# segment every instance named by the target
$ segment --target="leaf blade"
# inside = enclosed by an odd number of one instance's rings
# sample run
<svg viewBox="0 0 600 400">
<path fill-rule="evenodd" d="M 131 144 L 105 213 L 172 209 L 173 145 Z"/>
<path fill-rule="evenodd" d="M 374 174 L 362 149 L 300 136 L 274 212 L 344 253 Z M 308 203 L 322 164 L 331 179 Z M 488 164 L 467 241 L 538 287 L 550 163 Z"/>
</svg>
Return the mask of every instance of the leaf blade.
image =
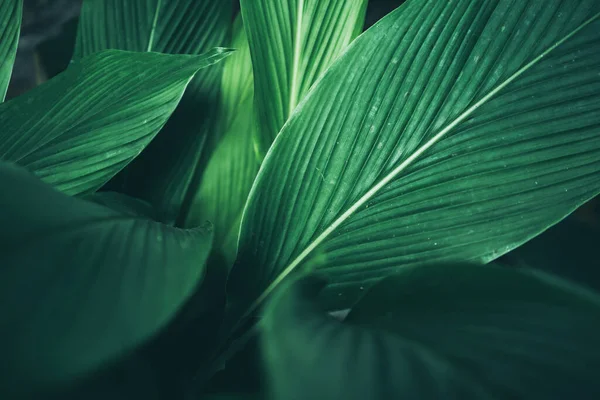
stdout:
<svg viewBox="0 0 600 400">
<path fill-rule="evenodd" d="M 13 66 L 16 55 L 22 16 L 22 0 L 2 0 L 0 3 L 0 103 L 4 101 L 8 88 L 9 83 L 12 73 Z"/>
<path fill-rule="evenodd" d="M 299 102 L 322 73 L 343 51 L 359 31 L 358 27 L 363 25 L 366 6 L 365 0 L 343 1 L 289 0 L 278 2 L 241 0 L 240 5 L 249 40 L 255 73 L 255 81 L 258 117 L 261 128 L 257 137 L 259 157 L 263 158 L 272 142 Z M 275 28 L 278 34 L 271 32 Z"/>
<path fill-rule="evenodd" d="M 222 96 L 218 129 L 223 131 L 222 138 L 211 157 L 202 178 L 185 226 L 194 226 L 205 220 L 211 221 L 215 227 L 215 249 L 222 253 L 228 268 L 235 260 L 241 215 L 259 166 L 254 147 L 254 137 L 256 130 L 254 103 L 253 74 L 248 41 L 242 23 L 241 15 L 235 20 L 232 45 L 237 51 L 224 62 L 221 88 Z"/>
<path fill-rule="evenodd" d="M 590 399 L 600 393 L 600 388 L 587 365 L 599 365 L 598 339 L 600 298 L 590 292 L 545 274 L 487 266 L 465 265 L 437 265 L 428 267 L 408 267 L 398 274 L 380 281 L 362 298 L 343 323 L 325 315 L 316 302 L 306 300 L 315 297 L 311 281 L 297 282 L 285 293 L 281 292 L 268 304 L 262 328 L 262 339 L 271 392 L 274 397 L 299 399 L 319 398 L 342 399 L 415 397 L 424 399 L 447 398 L 477 399 L 482 398 L 562 398 L 576 388 L 585 388 L 583 396 Z"/>
<path fill-rule="evenodd" d="M 523 1 L 515 9 L 510 1 L 462 1 L 449 3 L 409 1 L 359 37 L 322 78 L 278 136 L 257 177 L 244 215 L 238 260 L 231 276 L 229 291 L 246 308 L 253 298 L 253 309 L 289 274 L 314 263 L 332 282 L 322 296 L 331 309 L 348 308 L 360 295 L 360 286 L 368 286 L 402 266 L 436 262 L 466 261 L 487 263 L 552 226 L 599 191 L 598 173 L 597 97 L 599 80 L 593 69 L 598 63 L 598 4 L 581 0 L 573 9 L 560 2 Z"/>
<path fill-rule="evenodd" d="M 206 1 L 122 0 L 97 1 L 85 0 L 77 39 L 76 56 L 86 55 L 103 49 L 115 49 L 144 52 L 150 51 L 174 54 L 201 54 L 213 48 L 229 45 L 232 10 L 232 2 L 215 0 Z M 212 122 L 218 102 L 221 65 L 200 71 L 191 82 L 177 108 L 168 123 L 142 153 L 120 174 L 110 183 L 109 188 L 151 202 L 165 222 L 174 223 L 180 218 L 185 219 L 187 210 L 182 209 L 195 169 L 202 171 L 219 138 Z"/>
<path fill-rule="evenodd" d="M 3 124 L 0 145 L 0 159 L 18 163 L 66 193 L 74 195 L 91 193 L 103 185 L 143 150 L 166 122 L 178 103 L 187 85 L 197 71 L 219 61 L 228 53 L 218 49 L 201 56 L 177 56 L 154 53 L 136 53 L 113 50 L 97 53 L 73 63 L 66 71 L 22 96 L 0 106 L 0 120 Z"/>
<path fill-rule="evenodd" d="M 97 369 L 141 344 L 167 324 L 203 278 L 212 239 L 210 226 L 186 231 L 166 226 L 149 220 L 128 216 L 100 205 L 64 195 L 20 168 L 3 162 L 0 167 L 1 187 L 8 188 L 2 198 L 0 263 L 2 310 L 2 349 L 11 370 L 4 370 L 0 385 L 18 392 L 41 389 L 45 386 L 61 383 Z"/>
</svg>

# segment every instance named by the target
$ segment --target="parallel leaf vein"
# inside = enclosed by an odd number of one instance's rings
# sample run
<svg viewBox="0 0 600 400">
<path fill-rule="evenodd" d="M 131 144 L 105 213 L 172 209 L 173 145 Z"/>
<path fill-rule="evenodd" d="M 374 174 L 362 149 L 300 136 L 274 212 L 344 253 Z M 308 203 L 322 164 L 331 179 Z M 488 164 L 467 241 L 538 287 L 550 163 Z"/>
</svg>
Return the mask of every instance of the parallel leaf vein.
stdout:
<svg viewBox="0 0 600 400">
<path fill-rule="evenodd" d="M 469 117 L 479 108 L 490 100 L 506 87 L 538 63 L 544 58 L 587 26 L 600 18 L 600 12 L 585 21 L 578 27 L 559 40 L 514 73 L 462 113 L 421 146 L 363 195 L 343 213 L 329 226 L 325 229 L 281 272 L 256 300 L 248 311 L 247 315 L 255 310 L 289 274 L 295 270 L 300 264 L 342 224 L 381 190 L 410 166 L 425 152 L 437 143 L 458 125 Z"/>
</svg>

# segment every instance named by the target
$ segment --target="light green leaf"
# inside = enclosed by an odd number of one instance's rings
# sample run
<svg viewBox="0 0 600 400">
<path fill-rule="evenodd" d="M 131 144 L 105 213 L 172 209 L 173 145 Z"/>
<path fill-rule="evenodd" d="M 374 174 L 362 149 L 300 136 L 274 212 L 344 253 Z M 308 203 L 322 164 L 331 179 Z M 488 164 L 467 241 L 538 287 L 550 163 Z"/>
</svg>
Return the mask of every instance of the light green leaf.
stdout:
<svg viewBox="0 0 600 400">
<path fill-rule="evenodd" d="M 214 47 L 229 45 L 233 2 L 220 0 L 101 0 L 84 0 L 77 39 L 76 57 L 105 49 L 115 49 L 135 51 L 149 51 L 176 54 L 201 54 Z M 218 102 L 218 92 L 221 75 L 221 65 L 199 72 L 189 85 L 177 109 L 164 128 L 139 157 L 111 182 L 111 188 L 148 201 L 161 213 L 161 218 L 172 223 L 181 212 L 182 205 L 196 167 L 202 169 L 218 140 L 212 125 Z"/>
<path fill-rule="evenodd" d="M 241 10 L 250 45 L 255 77 L 256 103 L 260 127 L 257 138 L 258 155 L 262 159 L 281 128 L 288 119 L 297 105 L 318 78 L 344 50 L 363 26 L 367 0 L 240 0 Z"/>
<path fill-rule="evenodd" d="M 307 298 L 314 290 L 309 281 L 299 282 L 273 299 L 262 322 L 262 341 L 268 380 L 273 399 L 311 400 L 316 399 L 341 400 L 436 399 L 554 399 L 558 400 L 573 397 L 592 400 L 600 397 L 600 383 L 596 377 L 600 366 L 600 297 L 546 274 L 487 266 L 467 265 L 440 265 L 429 267 L 405 267 L 402 272 L 378 283 L 362 298 L 343 323 L 328 316 Z"/>
<path fill-rule="evenodd" d="M 0 185 L 3 194 L 0 198 L 0 273 L 0 349 L 4 367 L 0 379 L 0 391 L 4 394 L 6 388 L 17 390 L 35 389 L 38 385 L 53 384 L 88 372 L 138 346 L 165 325 L 194 290 L 204 274 L 204 265 L 210 250 L 212 235 L 209 227 L 187 230 L 176 229 L 145 219 L 129 217 L 97 204 L 62 194 L 25 171 L 3 162 L 0 166 Z"/>
<path fill-rule="evenodd" d="M 13 66 L 16 54 L 22 17 L 22 0 L 0 0 L 0 103 L 4 101 L 12 73 Z"/>
<path fill-rule="evenodd" d="M 331 280 L 321 299 L 331 310 L 352 306 L 364 288 L 403 267 L 445 261 L 489 262 L 537 235 L 600 192 L 600 3 L 594 0 L 562 1 L 461 0 L 457 1 L 410 0 L 359 37 L 321 79 L 282 130 L 268 154 L 254 183 L 242 222 L 239 253 L 229 281 L 229 298 L 241 308 L 256 307 L 286 276 L 311 265 Z"/>
<path fill-rule="evenodd" d="M 230 24 L 222 24 L 226 14 L 230 19 L 232 7 L 220 1 L 166 0 L 84 0 L 81 13 L 75 52 L 77 58 L 107 49 L 116 49 L 143 52 L 158 52 L 174 54 L 200 54 L 224 41 Z"/>
<path fill-rule="evenodd" d="M 237 50 L 223 63 L 222 96 L 219 124 L 224 133 L 223 137 L 212 156 L 206 168 L 185 226 L 194 226 L 207 220 L 214 224 L 215 232 L 214 249 L 222 254 L 228 267 L 232 265 L 235 260 L 236 249 L 242 212 L 259 166 L 255 153 L 253 140 L 256 127 L 253 102 L 253 82 L 252 67 L 247 38 L 239 15 L 234 26 L 234 38 L 231 46 Z"/>
<path fill-rule="evenodd" d="M 93 192 L 105 183 L 143 150 L 165 123 L 177 105 L 187 85 L 196 72 L 222 59 L 228 53 L 220 48 L 200 56 L 178 55 L 166 55 L 155 53 L 138 53 L 110 50 L 89 56 L 71 64 L 67 70 L 44 84 L 27 93 L 0 106 L 0 160 L 11 161 L 26 167 L 42 179 L 68 194 L 75 195 Z"/>
</svg>

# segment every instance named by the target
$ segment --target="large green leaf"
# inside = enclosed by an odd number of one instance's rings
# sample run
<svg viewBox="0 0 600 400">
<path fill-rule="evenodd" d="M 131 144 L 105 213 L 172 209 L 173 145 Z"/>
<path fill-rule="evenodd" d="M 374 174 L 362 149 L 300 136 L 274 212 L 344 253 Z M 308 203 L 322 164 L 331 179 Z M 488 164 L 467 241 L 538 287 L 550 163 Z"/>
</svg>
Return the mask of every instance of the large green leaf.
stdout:
<svg viewBox="0 0 600 400">
<path fill-rule="evenodd" d="M 186 231 L 136 217 L 131 217 L 94 203 L 62 194 L 25 171 L 10 164 L 1 163 L 0 170 L 0 286 L 0 350 L 3 360 L 0 377 L 0 392 L 4 393 L 7 388 L 15 390 L 35 389 L 36 385 L 55 383 L 92 370 L 142 343 L 167 323 L 192 292 L 204 275 L 204 265 L 210 250 L 212 233 L 209 227 Z"/>
<path fill-rule="evenodd" d="M 400 273 L 377 284 L 362 298 L 343 323 L 328 316 L 307 298 L 314 290 L 309 281 L 302 281 L 276 297 L 268 307 L 262 326 L 262 340 L 269 385 L 274 399 L 306 400 L 317 399 L 339 400 L 438 399 L 565 399 L 574 396 L 579 399 L 596 399 L 600 397 L 600 383 L 596 377 L 600 366 L 600 297 L 545 274 L 487 266 L 467 265 L 442 265 L 429 267 L 406 267 Z"/>
<path fill-rule="evenodd" d="M 149 51 L 176 54 L 201 54 L 214 47 L 228 45 L 232 14 L 232 2 L 220 0 L 101 0 L 84 0 L 77 39 L 76 57 L 105 49 L 115 49 L 135 51 Z M 165 220 L 173 222 L 180 213 L 195 168 L 208 160 L 208 156 L 217 141 L 212 124 L 218 102 L 218 92 L 221 74 L 221 66 L 199 72 L 189 86 L 177 109 L 163 130 L 141 155 L 110 184 L 112 188 L 151 202 Z"/>
<path fill-rule="evenodd" d="M 165 123 L 177 105 L 187 85 L 197 71 L 222 59 L 228 53 L 220 48 L 200 56 L 178 55 L 166 55 L 155 53 L 137 53 L 113 50 L 97 53 L 72 63 L 66 71 L 31 91 L 0 106 L 0 160 L 12 161 L 26 167 L 47 182 L 72 195 L 93 192 L 105 183 L 143 150 Z"/>
<path fill-rule="evenodd" d="M 100 192 L 96 192 L 90 195 L 81 197 L 84 199 L 104 206 L 112 209 L 125 215 L 146 218 L 151 220 L 155 220 L 157 219 L 155 210 L 153 209 L 151 205 L 141 200 L 130 197 L 117 192 L 104 191 Z"/>
<path fill-rule="evenodd" d="M 256 102 L 260 126 L 257 138 L 257 148 L 260 159 L 264 156 L 274 139 L 297 105 L 320 76 L 342 52 L 360 31 L 363 25 L 367 0 L 240 0 L 241 10 L 250 45 L 255 78 Z"/>
<path fill-rule="evenodd" d="M 365 287 L 403 267 L 443 261 L 490 262 L 559 221 L 600 190 L 600 3 L 594 0 L 563 1 L 462 0 L 458 1 L 410 0 L 359 37 L 320 80 L 282 130 L 261 167 L 246 206 L 241 228 L 240 247 L 228 288 L 232 306 L 244 307 L 261 302 L 287 275 L 309 266 L 316 267 L 331 280 L 321 297 L 330 309 L 350 307 Z"/>
<path fill-rule="evenodd" d="M 254 115 L 252 66 L 247 38 L 242 25 L 241 15 L 237 17 L 234 27 L 232 46 L 236 51 L 223 63 L 222 100 L 218 127 L 225 132 L 221 141 L 215 150 L 206 168 L 185 225 L 192 226 L 209 219 L 214 225 L 215 233 L 214 248 L 222 253 L 227 265 L 231 266 L 234 262 L 242 212 L 259 166 L 255 153 L 253 140 L 256 126 Z"/>
<path fill-rule="evenodd" d="M 13 65 L 15 59 L 17 48 L 22 16 L 22 0 L 0 0 L 0 102 L 4 101 L 12 73 Z"/>
</svg>

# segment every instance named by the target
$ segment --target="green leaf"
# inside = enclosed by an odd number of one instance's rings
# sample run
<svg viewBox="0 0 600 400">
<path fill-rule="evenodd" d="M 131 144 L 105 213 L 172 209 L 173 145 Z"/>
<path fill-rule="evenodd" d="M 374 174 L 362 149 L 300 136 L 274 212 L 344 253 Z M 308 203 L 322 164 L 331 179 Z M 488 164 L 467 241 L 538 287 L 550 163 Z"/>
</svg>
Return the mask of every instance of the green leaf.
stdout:
<svg viewBox="0 0 600 400">
<path fill-rule="evenodd" d="M 222 393 L 220 394 L 207 394 L 202 396 L 200 400 L 261 400 L 268 398 L 261 394 L 249 393 Z"/>
<path fill-rule="evenodd" d="M 189 214 L 186 226 L 194 226 L 209 219 L 214 225 L 215 231 L 214 249 L 221 252 L 229 268 L 235 260 L 239 230 L 242 212 L 259 166 L 255 153 L 253 140 L 255 128 L 252 66 L 247 38 L 242 25 L 241 15 L 234 24 L 234 33 L 232 45 L 237 51 L 224 62 L 222 85 L 222 99 L 219 122 L 224 135 L 208 163 Z"/>
<path fill-rule="evenodd" d="M 22 17 L 22 0 L 0 0 L 0 103 L 4 101 L 12 73 L 13 66 L 16 54 Z"/>
<path fill-rule="evenodd" d="M 535 272 L 463 264 L 403 268 L 400 273 L 377 283 L 359 302 L 342 323 L 325 314 L 307 297 L 315 292 L 309 281 L 303 281 L 280 293 L 268 307 L 262 325 L 262 341 L 268 380 L 273 399 L 383 400 L 404 398 L 417 399 L 564 399 L 574 396 L 584 399 L 597 399 L 600 395 L 597 372 L 600 368 L 600 297 L 551 276 Z"/>
<path fill-rule="evenodd" d="M 87 196 L 81 197 L 85 200 L 90 201 L 109 208 L 128 216 L 146 218 L 152 220 L 156 220 L 156 213 L 150 204 L 142 200 L 130 197 L 120 193 L 106 191 L 108 192 L 97 192 Z"/>
<path fill-rule="evenodd" d="M 0 390 L 29 390 L 41 385 L 57 383 L 94 370 L 139 345 L 165 326 L 196 287 L 204 274 L 204 265 L 210 250 L 212 235 L 210 226 L 187 231 L 166 226 L 149 220 L 126 216 L 100 205 L 64 195 L 23 170 L 4 162 L 0 166 L 0 185 L 3 194 L 0 198 L 0 302 L 0 352 L 3 356 Z"/>
<path fill-rule="evenodd" d="M 255 77 L 256 103 L 260 126 L 257 138 L 257 149 L 261 160 L 280 130 L 298 104 L 319 77 L 343 51 L 359 32 L 364 22 L 367 0 L 240 0 L 241 10 L 250 45 Z"/>
<path fill-rule="evenodd" d="M 214 47 L 228 45 L 232 14 L 232 2 L 219 0 L 102 0 L 85 0 L 81 15 L 76 48 L 76 57 L 105 49 L 115 49 L 135 51 L 149 51 L 176 54 L 201 54 Z M 111 182 L 110 188 L 150 202 L 160 213 L 161 219 L 173 223 L 179 215 L 195 169 L 202 169 L 218 139 L 214 133 L 213 121 L 218 103 L 218 90 L 222 72 L 221 65 L 199 72 L 191 82 L 175 112 L 168 123 L 138 158 Z"/>
<path fill-rule="evenodd" d="M 153 53 L 138 53 L 110 50 L 91 55 L 71 64 L 66 71 L 31 91 L 0 106 L 0 160 L 11 161 L 26 167 L 45 181 L 71 195 L 91 193 L 103 185 L 143 150 L 165 123 L 177 105 L 187 85 L 196 72 L 224 58 L 227 52 L 220 48 L 200 56 L 168 55 Z"/>
<path fill-rule="evenodd" d="M 509 265 L 516 266 L 524 266 L 539 269 L 556 274 L 561 277 L 596 290 L 600 292 L 600 255 L 597 247 L 600 242 L 600 229 L 578 220 L 573 217 L 569 217 L 528 242 L 505 255 L 502 260 Z"/>
<path fill-rule="evenodd" d="M 489 262 L 536 236 L 600 192 L 600 3 L 594 0 L 560 1 L 461 0 L 457 1 L 410 0 L 361 35 L 321 79 L 282 130 L 261 167 L 246 206 L 240 234 L 240 250 L 227 287 L 232 306 L 254 309 L 286 276 L 307 267 L 316 268 L 331 281 L 320 298 L 330 310 L 351 307 L 364 288 L 405 266 L 454 261 Z"/>
</svg>

